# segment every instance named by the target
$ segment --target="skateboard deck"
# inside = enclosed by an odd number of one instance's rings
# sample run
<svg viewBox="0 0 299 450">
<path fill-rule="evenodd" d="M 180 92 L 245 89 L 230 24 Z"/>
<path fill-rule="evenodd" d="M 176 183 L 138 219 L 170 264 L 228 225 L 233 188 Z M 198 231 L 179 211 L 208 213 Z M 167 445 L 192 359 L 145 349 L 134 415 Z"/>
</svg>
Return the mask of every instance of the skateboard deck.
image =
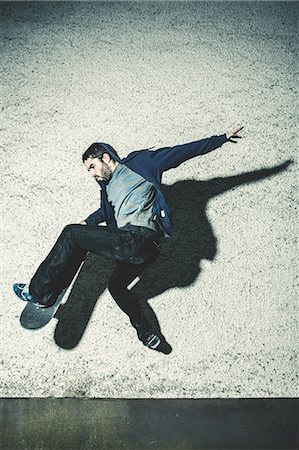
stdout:
<svg viewBox="0 0 299 450">
<path fill-rule="evenodd" d="M 68 289 L 72 286 L 74 282 L 77 278 L 84 263 L 85 262 L 80 262 L 78 267 L 72 280 L 69 280 L 69 285 L 64 288 L 58 296 L 55 302 L 52 306 L 44 308 L 40 308 L 32 303 L 27 303 L 22 312 L 20 318 L 20 323 L 23 328 L 33 330 L 39 329 L 47 325 L 54 316 L 60 305 Z"/>
<path fill-rule="evenodd" d="M 26 329 L 34 330 L 39 329 L 43 327 L 48 324 L 55 314 L 68 288 L 65 288 L 60 294 L 57 298 L 55 302 L 52 306 L 45 308 L 41 308 L 37 306 L 32 303 L 27 303 L 21 314 L 20 319 L 21 326 Z"/>
</svg>

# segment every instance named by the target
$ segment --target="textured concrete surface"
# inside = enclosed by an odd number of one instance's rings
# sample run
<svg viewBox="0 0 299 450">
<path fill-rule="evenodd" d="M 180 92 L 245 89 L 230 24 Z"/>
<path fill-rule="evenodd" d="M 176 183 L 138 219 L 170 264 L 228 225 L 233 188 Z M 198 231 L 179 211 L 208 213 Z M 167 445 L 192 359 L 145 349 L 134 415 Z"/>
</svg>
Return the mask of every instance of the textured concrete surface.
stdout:
<svg viewBox="0 0 299 450">
<path fill-rule="evenodd" d="M 2 56 L 2 149 L 1 162 L 2 222 L 1 373 L 0 397 L 58 396 L 95 397 L 176 397 L 180 398 L 297 396 L 298 392 L 296 252 L 296 165 L 285 162 L 295 159 L 298 142 L 297 44 L 296 29 L 298 2 L 209 2 L 122 2 L 118 3 L 42 2 L 9 3 L 1 2 Z M 228 144 L 211 154 L 192 160 L 164 175 L 165 191 L 173 208 L 175 225 L 173 238 L 165 241 L 159 261 L 135 286 L 151 320 L 157 321 L 172 350 L 168 355 L 151 351 L 141 345 L 123 313 L 116 306 L 105 287 L 114 262 L 90 255 L 67 301 L 50 324 L 40 331 L 32 332 L 20 328 L 19 319 L 23 306 L 12 294 L 11 286 L 14 281 L 28 281 L 66 224 L 80 221 L 99 206 L 99 190 L 81 165 L 81 154 L 94 139 L 109 142 L 124 156 L 131 150 L 180 144 L 223 132 L 239 124 L 244 124 L 244 139 L 236 145 Z"/>
</svg>

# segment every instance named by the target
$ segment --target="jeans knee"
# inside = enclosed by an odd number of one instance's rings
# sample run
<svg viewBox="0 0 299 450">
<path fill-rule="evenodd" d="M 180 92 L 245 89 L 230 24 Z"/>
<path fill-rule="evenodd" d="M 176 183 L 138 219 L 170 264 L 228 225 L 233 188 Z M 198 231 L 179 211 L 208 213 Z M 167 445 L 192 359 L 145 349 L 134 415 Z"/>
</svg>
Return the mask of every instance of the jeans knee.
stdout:
<svg viewBox="0 0 299 450">
<path fill-rule="evenodd" d="M 75 227 L 76 227 L 76 224 L 69 224 L 65 226 L 62 232 L 64 234 L 69 234 L 73 232 Z"/>
<path fill-rule="evenodd" d="M 72 224 L 67 224 L 63 229 L 60 235 L 59 240 L 67 241 L 68 242 L 72 242 L 76 241 L 76 233 L 74 233 L 74 232 L 76 225 Z"/>
</svg>

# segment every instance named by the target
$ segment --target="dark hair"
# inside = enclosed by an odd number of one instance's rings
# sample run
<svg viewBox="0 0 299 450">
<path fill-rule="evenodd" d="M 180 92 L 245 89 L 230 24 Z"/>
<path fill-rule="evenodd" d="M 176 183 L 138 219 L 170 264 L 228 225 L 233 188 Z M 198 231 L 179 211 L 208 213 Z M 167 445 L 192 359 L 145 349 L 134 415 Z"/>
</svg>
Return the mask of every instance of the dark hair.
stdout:
<svg viewBox="0 0 299 450">
<path fill-rule="evenodd" d="M 95 158 L 102 159 L 104 153 L 108 153 L 111 156 L 109 152 L 102 146 L 100 144 L 94 143 L 83 153 L 82 157 L 82 161 L 84 162 L 89 158 Z M 114 160 L 112 157 L 110 158 L 113 160 Z"/>
</svg>

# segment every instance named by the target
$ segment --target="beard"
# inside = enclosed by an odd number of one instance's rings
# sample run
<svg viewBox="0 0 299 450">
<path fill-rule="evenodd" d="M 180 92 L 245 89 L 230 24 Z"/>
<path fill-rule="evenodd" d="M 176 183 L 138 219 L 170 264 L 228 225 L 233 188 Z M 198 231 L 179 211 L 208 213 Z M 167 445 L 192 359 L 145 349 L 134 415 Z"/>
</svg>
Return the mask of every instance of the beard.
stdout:
<svg viewBox="0 0 299 450">
<path fill-rule="evenodd" d="M 101 171 L 101 175 L 102 181 L 107 183 L 111 180 L 112 176 L 112 172 L 108 165 L 105 163 L 103 163 L 103 166 Z"/>
</svg>

